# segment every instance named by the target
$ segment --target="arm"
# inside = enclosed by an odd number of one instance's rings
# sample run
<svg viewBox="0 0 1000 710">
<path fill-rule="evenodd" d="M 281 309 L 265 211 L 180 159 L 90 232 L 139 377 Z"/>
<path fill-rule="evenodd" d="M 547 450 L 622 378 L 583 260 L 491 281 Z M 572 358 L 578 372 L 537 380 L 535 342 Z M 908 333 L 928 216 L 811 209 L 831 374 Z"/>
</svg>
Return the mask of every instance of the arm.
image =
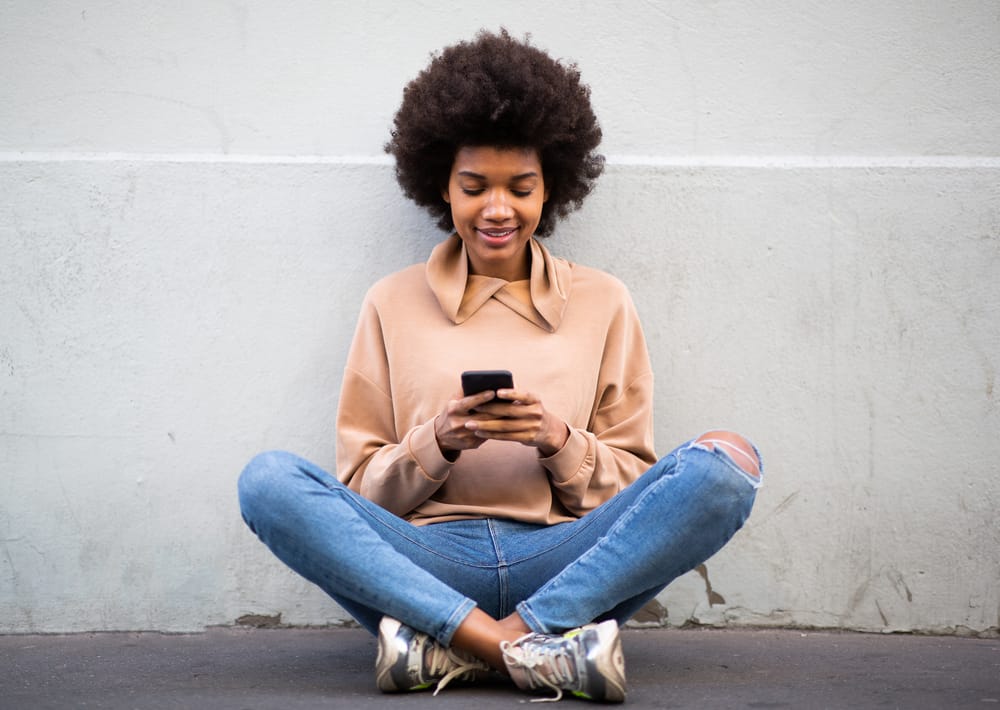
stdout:
<svg viewBox="0 0 1000 710">
<path fill-rule="evenodd" d="M 351 489 L 397 515 L 403 516 L 435 493 L 448 478 L 452 464 L 442 453 L 435 438 L 433 419 L 409 430 L 397 440 L 391 399 L 386 392 L 364 374 L 348 367 L 345 372 L 337 418 L 337 446 L 338 478 Z"/>
<path fill-rule="evenodd" d="M 600 363 L 600 372 L 591 417 L 586 427 L 573 428 L 565 446 L 552 456 L 542 460 L 559 498 L 570 511 L 582 515 L 605 501 L 631 483 L 656 462 L 653 441 L 653 377 L 644 336 L 637 312 L 627 291 L 622 287 L 619 306 L 609 321 Z"/>
<path fill-rule="evenodd" d="M 609 499 L 636 479 L 657 461 L 653 446 L 652 415 L 652 374 L 647 372 L 624 387 L 609 387 L 603 391 L 591 424 L 586 428 L 573 428 L 565 445 L 553 455 L 540 460 L 547 470 L 556 494 L 567 509 L 577 515 L 582 515 Z"/>
<path fill-rule="evenodd" d="M 494 420 L 474 421 L 467 424 L 481 437 L 515 441 L 538 448 L 539 461 L 548 473 L 555 494 L 570 512 L 580 516 L 607 500 L 647 470 L 656 460 L 653 444 L 653 380 L 642 330 L 630 298 L 623 288 L 619 308 L 610 314 L 602 349 L 593 359 L 599 370 L 591 414 L 585 425 L 572 426 L 546 409 L 537 395 L 515 390 L 501 391 L 500 396 L 514 402 L 498 401 L 479 407 L 479 411 L 492 413 Z"/>
<path fill-rule="evenodd" d="M 436 440 L 433 417 L 402 432 L 397 429 L 397 415 L 391 395 L 389 364 L 380 315 L 370 298 L 365 298 L 345 369 L 337 415 L 337 477 L 350 488 L 397 515 L 405 515 L 436 492 L 448 478 L 452 464 L 441 451 Z"/>
</svg>

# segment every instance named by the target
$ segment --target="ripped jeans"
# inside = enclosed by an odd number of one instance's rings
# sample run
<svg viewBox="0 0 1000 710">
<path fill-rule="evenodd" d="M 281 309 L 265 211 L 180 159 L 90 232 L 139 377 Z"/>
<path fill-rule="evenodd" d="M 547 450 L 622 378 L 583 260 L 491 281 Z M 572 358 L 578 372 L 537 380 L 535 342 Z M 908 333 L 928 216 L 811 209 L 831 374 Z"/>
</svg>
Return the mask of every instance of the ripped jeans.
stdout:
<svg viewBox="0 0 1000 710">
<path fill-rule="evenodd" d="M 253 532 L 290 568 L 319 586 L 373 634 L 384 614 L 429 634 L 447 646 L 459 625 L 476 605 L 497 620 L 517 611 L 533 631 L 553 634 L 597 620 L 616 619 L 621 625 L 674 579 L 705 561 L 727 543 L 748 518 L 761 479 L 747 473 L 723 450 L 688 442 L 667 455 L 623 491 L 580 519 L 549 526 L 498 519 L 467 520 L 414 526 L 353 492 L 325 471 L 290 453 L 271 452 L 258 455 L 247 465 L 238 482 L 242 516 Z"/>
</svg>

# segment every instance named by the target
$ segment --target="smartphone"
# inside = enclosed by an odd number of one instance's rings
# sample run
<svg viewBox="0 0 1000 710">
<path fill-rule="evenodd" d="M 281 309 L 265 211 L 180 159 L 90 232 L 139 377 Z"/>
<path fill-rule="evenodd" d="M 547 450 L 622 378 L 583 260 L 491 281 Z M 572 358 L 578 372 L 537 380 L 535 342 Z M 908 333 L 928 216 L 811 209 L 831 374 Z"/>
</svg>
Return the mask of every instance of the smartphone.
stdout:
<svg viewBox="0 0 1000 710">
<path fill-rule="evenodd" d="M 461 376 L 462 386 L 464 395 L 468 396 L 489 390 L 495 391 L 499 389 L 513 389 L 513 381 L 511 372 L 506 370 L 476 370 L 463 372 Z"/>
</svg>

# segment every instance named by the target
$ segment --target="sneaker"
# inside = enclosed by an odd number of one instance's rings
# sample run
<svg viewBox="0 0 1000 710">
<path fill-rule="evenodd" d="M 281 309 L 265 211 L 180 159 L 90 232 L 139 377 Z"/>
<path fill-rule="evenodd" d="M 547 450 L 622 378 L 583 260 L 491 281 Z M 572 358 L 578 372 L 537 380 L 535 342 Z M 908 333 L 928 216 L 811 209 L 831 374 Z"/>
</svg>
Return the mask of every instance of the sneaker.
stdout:
<svg viewBox="0 0 1000 710">
<path fill-rule="evenodd" d="M 436 683 L 435 695 L 453 680 L 473 680 L 478 673 L 491 671 L 490 667 L 485 663 L 454 649 L 446 648 L 426 634 L 415 630 L 388 616 L 382 618 L 379 627 L 376 666 L 376 685 L 382 692 L 401 692 L 427 689 Z"/>
<path fill-rule="evenodd" d="M 566 691 L 579 698 L 611 702 L 625 702 L 625 677 L 624 662 L 617 622 L 609 620 L 599 624 L 590 624 L 561 635 L 528 634 L 513 642 L 501 642 L 501 648 L 506 667 L 514 683 L 523 690 L 547 688 L 556 692 L 555 697 L 535 701 L 559 701 Z"/>
</svg>

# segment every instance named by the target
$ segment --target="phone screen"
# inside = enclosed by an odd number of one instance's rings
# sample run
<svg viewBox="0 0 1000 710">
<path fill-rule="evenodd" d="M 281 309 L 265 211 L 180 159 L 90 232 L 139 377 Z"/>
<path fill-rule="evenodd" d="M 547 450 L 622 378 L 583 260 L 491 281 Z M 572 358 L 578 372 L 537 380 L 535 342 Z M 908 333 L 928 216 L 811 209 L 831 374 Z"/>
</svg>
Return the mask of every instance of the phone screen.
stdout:
<svg viewBox="0 0 1000 710">
<path fill-rule="evenodd" d="M 499 389 L 513 389 L 513 381 L 511 372 L 506 370 L 476 370 L 463 372 L 461 376 L 463 392 L 466 396 L 489 390 L 495 391 Z"/>
</svg>

